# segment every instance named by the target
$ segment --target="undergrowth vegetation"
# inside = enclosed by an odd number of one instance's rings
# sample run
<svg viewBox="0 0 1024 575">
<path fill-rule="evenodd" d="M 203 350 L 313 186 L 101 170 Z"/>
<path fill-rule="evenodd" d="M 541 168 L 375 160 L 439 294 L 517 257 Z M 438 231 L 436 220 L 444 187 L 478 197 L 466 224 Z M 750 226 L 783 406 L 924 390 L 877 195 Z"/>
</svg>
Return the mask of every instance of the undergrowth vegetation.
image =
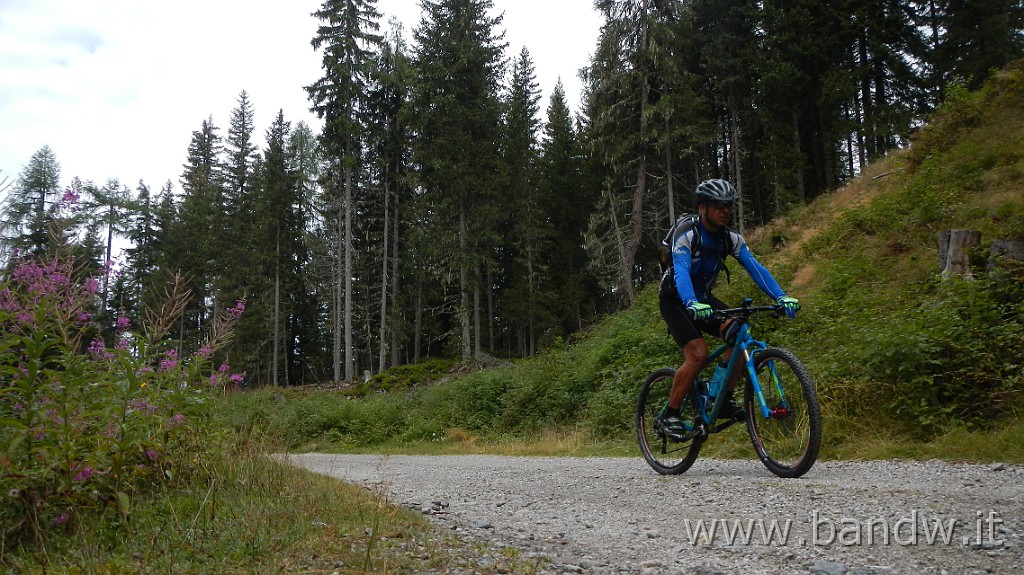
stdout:
<svg viewBox="0 0 1024 575">
<path fill-rule="evenodd" d="M 245 308 L 241 301 L 218 320 L 205 347 L 185 358 L 166 336 L 181 310 L 184 294 L 171 287 L 167 304 L 141 318 L 120 318 L 116 333 L 104 337 L 87 313 L 99 282 L 60 250 L 45 257 L 17 259 L 0 282 L 0 570 L 20 572 L 419 572 L 433 570 L 517 573 L 536 569 L 509 561 L 489 568 L 453 566 L 467 549 L 434 533 L 422 518 L 387 504 L 386 497 L 282 465 L 265 453 L 308 449 L 639 456 L 634 443 L 634 408 L 638 386 L 652 370 L 681 361 L 658 313 L 656 284 L 643 287 L 633 309 L 607 318 L 567 344 L 556 344 L 532 359 L 476 371 L 441 359 L 395 369 L 344 390 L 271 388 L 231 393 L 228 388 L 244 380 L 216 357 Z M 874 165 L 848 186 L 748 235 L 753 250 L 804 307 L 796 320 L 760 318 L 754 336 L 793 350 L 805 362 L 818 386 L 825 426 L 822 458 L 895 457 L 1024 462 L 1024 265 L 996 257 L 992 242 L 1024 238 L 1024 63 L 1004 71 L 978 93 L 957 91 L 911 148 Z M 980 230 L 983 240 L 973 254 L 971 278 L 939 276 L 938 233 L 961 228 Z M 705 444 L 705 456 L 754 457 L 744 433 L 739 425 Z M 757 295 L 757 288 L 740 272 L 715 292 L 727 303 Z"/>
<path fill-rule="evenodd" d="M 244 380 L 219 358 L 244 310 L 244 301 L 224 311 L 211 327 L 208 340 L 196 353 L 185 357 L 165 334 L 177 321 L 188 295 L 176 285 L 169 288 L 167 303 L 139 318 L 118 317 L 115 333 L 108 340 L 90 315 L 100 284 L 93 273 L 78 266 L 65 245 L 46 255 L 14 258 L 9 273 L 0 278 L 0 510 L 0 573 L 103 573 L 370 572 L 479 571 L 475 549 L 433 531 L 421 516 L 390 505 L 383 491 L 371 492 L 291 467 L 266 456 L 281 442 L 254 425 L 235 433 L 219 416 L 225 389 Z M 503 572 L 530 572 L 512 557 L 503 561 Z"/>
<path fill-rule="evenodd" d="M 1024 460 L 1024 441 L 1004 441 L 1003 451 L 970 450 L 964 438 L 1006 437 L 1005 429 L 1019 429 L 1024 385 L 1024 273 L 1018 263 L 991 257 L 993 240 L 1024 240 L 1024 129 L 1016 119 L 1024 115 L 1024 65 L 1017 64 L 975 94 L 957 88 L 933 124 L 920 130 L 914 146 L 870 167 L 859 180 L 748 236 L 754 251 L 805 306 L 796 321 L 760 320 L 755 335 L 798 352 L 816 379 L 826 420 L 825 457 L 942 456 L 943 443 L 958 443 L 950 457 Z M 652 369 L 680 361 L 658 315 L 656 286 L 646 286 L 633 309 L 608 318 L 567 346 L 556 346 L 514 366 L 448 376 L 438 383 L 398 393 L 369 396 L 355 402 L 327 392 L 259 391 L 233 399 L 229 408 L 236 426 L 243 427 L 252 419 L 280 431 L 287 449 L 367 449 L 474 450 L 483 442 L 498 450 L 532 436 L 540 453 L 556 437 L 585 438 L 571 443 L 584 450 L 603 444 L 611 452 L 631 453 L 634 402 L 638 386 Z M 972 279 L 940 277 L 938 245 L 940 231 L 961 228 L 981 230 L 983 242 L 972 255 Z M 728 303 L 759 294 L 754 284 L 740 272 L 716 292 Z M 718 453 L 738 453 L 737 448 L 722 440 Z"/>
</svg>

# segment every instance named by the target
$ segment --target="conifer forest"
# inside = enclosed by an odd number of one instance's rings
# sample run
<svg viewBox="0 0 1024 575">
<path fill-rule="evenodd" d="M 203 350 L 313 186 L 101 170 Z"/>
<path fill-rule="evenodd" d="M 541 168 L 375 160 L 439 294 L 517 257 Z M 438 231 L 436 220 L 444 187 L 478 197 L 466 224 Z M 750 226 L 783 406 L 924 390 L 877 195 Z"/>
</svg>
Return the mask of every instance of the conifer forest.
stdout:
<svg viewBox="0 0 1024 575">
<path fill-rule="evenodd" d="M 62 180 L 59 157 L 46 145 L 30 156 L 20 174 L 9 174 L 0 219 L 0 262 L 8 271 L 16 260 L 60 248 L 71 251 L 80 269 L 101 278 L 92 319 L 99 334 L 112 339 L 118 318 L 143 318 L 176 285 L 190 294 L 172 335 L 185 355 L 200 347 L 215 317 L 245 302 L 233 341 L 221 351 L 251 386 L 343 382 L 435 356 L 468 362 L 523 357 L 570 339 L 600 316 L 630 306 L 640 286 L 659 277 L 655 246 L 678 215 L 693 210 L 691 190 L 704 178 L 731 180 L 742 196 L 732 225 L 742 233 L 845 183 L 873 160 L 912 142 L 914 132 L 945 99 L 981 85 L 991 72 L 1024 55 L 1024 3 L 1018 0 L 594 0 L 604 22 L 587 67 L 561 72 L 584 80 L 583 102 L 573 110 L 560 84 L 543 103 L 529 47 L 509 47 L 490 0 L 418 0 L 423 15 L 412 31 L 386 27 L 373 0 L 323 0 L 311 46 L 322 59 L 322 76 L 305 85 L 310 109 L 324 122 L 319 133 L 278 113 L 270 126 L 255 126 L 253 103 L 242 85 L 226 126 L 198 117 L 177 182 Z"/>
</svg>

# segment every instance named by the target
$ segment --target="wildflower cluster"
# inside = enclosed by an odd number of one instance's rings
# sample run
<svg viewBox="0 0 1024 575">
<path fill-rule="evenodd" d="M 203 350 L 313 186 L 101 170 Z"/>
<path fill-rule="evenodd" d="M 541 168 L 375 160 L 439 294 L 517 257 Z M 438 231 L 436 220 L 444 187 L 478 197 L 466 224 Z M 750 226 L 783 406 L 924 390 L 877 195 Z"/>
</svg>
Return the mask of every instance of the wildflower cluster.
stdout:
<svg viewBox="0 0 1024 575">
<path fill-rule="evenodd" d="M 187 473 L 202 453 L 206 397 L 214 390 L 241 380 L 225 363 L 215 370 L 209 362 L 220 344 L 229 340 L 232 326 L 241 317 L 244 301 L 217 318 L 218 336 L 194 354 L 185 354 L 170 341 L 150 341 L 134 332 L 135 324 L 123 311 L 117 317 L 111 346 L 97 332 L 89 311 L 95 307 L 98 282 L 74 270 L 70 259 L 53 258 L 46 260 L 21 259 L 14 262 L 9 273 L 0 279 L 0 381 L 0 521 L 0 540 L 39 539 L 43 530 L 72 525 L 87 513 L 118 518 L 128 513 L 131 498 Z M 169 325 L 174 319 L 160 318 Z"/>
</svg>

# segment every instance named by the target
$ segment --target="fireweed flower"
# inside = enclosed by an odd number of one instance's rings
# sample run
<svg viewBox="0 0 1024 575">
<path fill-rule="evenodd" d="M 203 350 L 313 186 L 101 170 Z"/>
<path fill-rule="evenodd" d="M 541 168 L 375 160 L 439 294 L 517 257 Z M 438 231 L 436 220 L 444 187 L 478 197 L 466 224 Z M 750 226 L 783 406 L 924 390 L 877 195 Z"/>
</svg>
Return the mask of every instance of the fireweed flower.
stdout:
<svg viewBox="0 0 1024 575">
<path fill-rule="evenodd" d="M 92 477 L 93 473 L 93 469 L 89 466 L 85 466 L 80 468 L 75 476 L 72 481 L 80 483 L 85 481 Z"/>
<path fill-rule="evenodd" d="M 208 346 L 203 346 L 196 352 L 200 357 L 204 359 L 208 358 L 212 352 L 211 348 Z"/>
<path fill-rule="evenodd" d="M 117 330 L 126 330 L 131 327 L 131 323 L 130 319 L 124 316 L 118 316 L 115 326 Z"/>
<path fill-rule="evenodd" d="M 236 302 L 236 307 L 232 308 L 227 308 L 226 311 L 227 316 L 232 319 L 236 319 L 240 318 L 243 313 L 245 309 L 246 301 L 243 299 L 241 299 Z"/>
<path fill-rule="evenodd" d="M 142 398 L 144 399 L 139 399 L 133 400 L 128 404 L 131 409 L 149 414 L 153 414 L 159 409 L 154 405 L 149 402 L 148 399 Z"/>
<path fill-rule="evenodd" d="M 108 361 L 114 358 L 114 354 L 106 349 L 105 343 L 100 335 L 98 333 L 91 342 L 88 349 L 88 353 L 94 357 L 97 361 Z"/>
<path fill-rule="evenodd" d="M 178 355 L 176 350 L 172 349 L 165 352 L 165 359 L 161 360 L 159 367 L 159 371 L 164 372 L 174 369 L 178 364 Z"/>
<path fill-rule="evenodd" d="M 167 425 L 168 429 L 172 429 L 180 426 L 184 424 L 185 420 L 185 414 L 178 413 L 168 419 Z"/>
</svg>

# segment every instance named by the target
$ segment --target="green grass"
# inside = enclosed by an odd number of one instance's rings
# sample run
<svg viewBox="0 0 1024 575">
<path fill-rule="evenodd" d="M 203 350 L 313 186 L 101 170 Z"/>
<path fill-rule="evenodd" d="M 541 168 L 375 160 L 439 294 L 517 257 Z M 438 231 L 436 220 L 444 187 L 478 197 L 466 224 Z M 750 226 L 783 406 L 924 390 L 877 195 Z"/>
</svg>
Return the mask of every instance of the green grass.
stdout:
<svg viewBox="0 0 1024 575">
<path fill-rule="evenodd" d="M 609 317 L 573 340 L 509 367 L 454 373 L 443 360 L 394 370 L 352 389 L 266 389 L 228 395 L 213 408 L 217 417 L 199 441 L 206 444 L 183 476 L 125 506 L 100 501 L 65 525 L 41 526 L 34 540 L 0 541 L 0 569 L 18 573 L 415 573 L 422 572 L 533 573 L 544 567 L 510 552 L 498 555 L 432 529 L 419 514 L 391 505 L 383 495 L 276 463 L 263 454 L 290 451 L 640 457 L 633 432 L 634 404 L 639 385 L 652 370 L 681 360 L 658 316 L 656 286 L 645 287 L 633 309 Z M 942 114 L 918 136 L 916 146 L 869 167 L 861 179 L 747 236 L 755 252 L 805 306 L 797 321 L 760 320 L 756 335 L 797 352 L 816 381 L 825 421 L 821 459 L 942 459 L 951 461 L 1024 463 L 1024 360 L 1024 269 L 1011 267 L 992 277 L 979 266 L 976 280 L 943 282 L 938 279 L 937 233 L 944 229 L 973 228 L 984 234 L 975 262 L 985 263 L 985 247 L 995 238 L 1024 238 L 1024 124 L 1024 64 L 1018 64 L 978 93 L 957 92 Z M 755 459 L 742 425 L 708 440 L 700 457 Z M 730 303 L 757 291 L 741 272 L 718 295 Z"/>
<path fill-rule="evenodd" d="M 1011 119 L 1024 115 L 1024 64 L 1007 70 L 980 93 L 958 93 L 937 120 L 921 131 L 915 146 L 869 167 L 860 179 L 747 236 L 755 253 L 805 306 L 797 321 L 760 320 L 756 329 L 760 337 L 798 353 L 816 380 L 826 421 L 822 458 L 905 457 L 947 457 L 978 461 L 1024 461 L 1024 449 L 1005 430 L 1019 429 L 1024 411 L 1024 362 L 1019 361 L 1024 335 L 1024 273 L 987 276 L 985 247 L 998 238 L 1014 239 L 1024 233 L 1018 224 L 1024 219 L 1024 125 Z M 239 396 L 230 408 L 236 427 L 254 419 L 281 434 L 288 450 L 466 453 L 490 452 L 553 455 L 608 454 L 634 456 L 633 413 L 637 388 L 651 370 L 681 361 L 658 316 L 656 286 L 642 288 L 634 308 L 609 317 L 572 341 L 511 366 L 446 377 L 420 387 L 396 385 L 391 392 L 351 401 L 324 390 L 301 395 L 263 390 Z M 975 256 L 976 281 L 940 281 L 937 249 L 940 230 L 972 227 L 982 232 L 983 244 Z M 749 442 L 740 430 L 710 440 L 707 455 L 752 457 Z M 738 268 L 730 283 L 716 292 L 729 303 L 760 292 Z"/>
<path fill-rule="evenodd" d="M 0 572 L 27 573 L 175 573 L 215 574 L 232 573 L 417 573 L 426 572 L 533 573 L 541 566 L 535 561 L 509 554 L 502 556 L 433 528 L 419 513 L 394 505 L 381 490 L 368 490 L 276 462 L 258 449 L 214 456 L 208 461 L 194 461 L 196 476 L 206 478 L 134 503 L 125 521 L 112 525 L 108 518 L 81 515 L 79 520 L 62 528 L 46 530 L 45 539 L 28 547 L 0 548 Z"/>
</svg>

